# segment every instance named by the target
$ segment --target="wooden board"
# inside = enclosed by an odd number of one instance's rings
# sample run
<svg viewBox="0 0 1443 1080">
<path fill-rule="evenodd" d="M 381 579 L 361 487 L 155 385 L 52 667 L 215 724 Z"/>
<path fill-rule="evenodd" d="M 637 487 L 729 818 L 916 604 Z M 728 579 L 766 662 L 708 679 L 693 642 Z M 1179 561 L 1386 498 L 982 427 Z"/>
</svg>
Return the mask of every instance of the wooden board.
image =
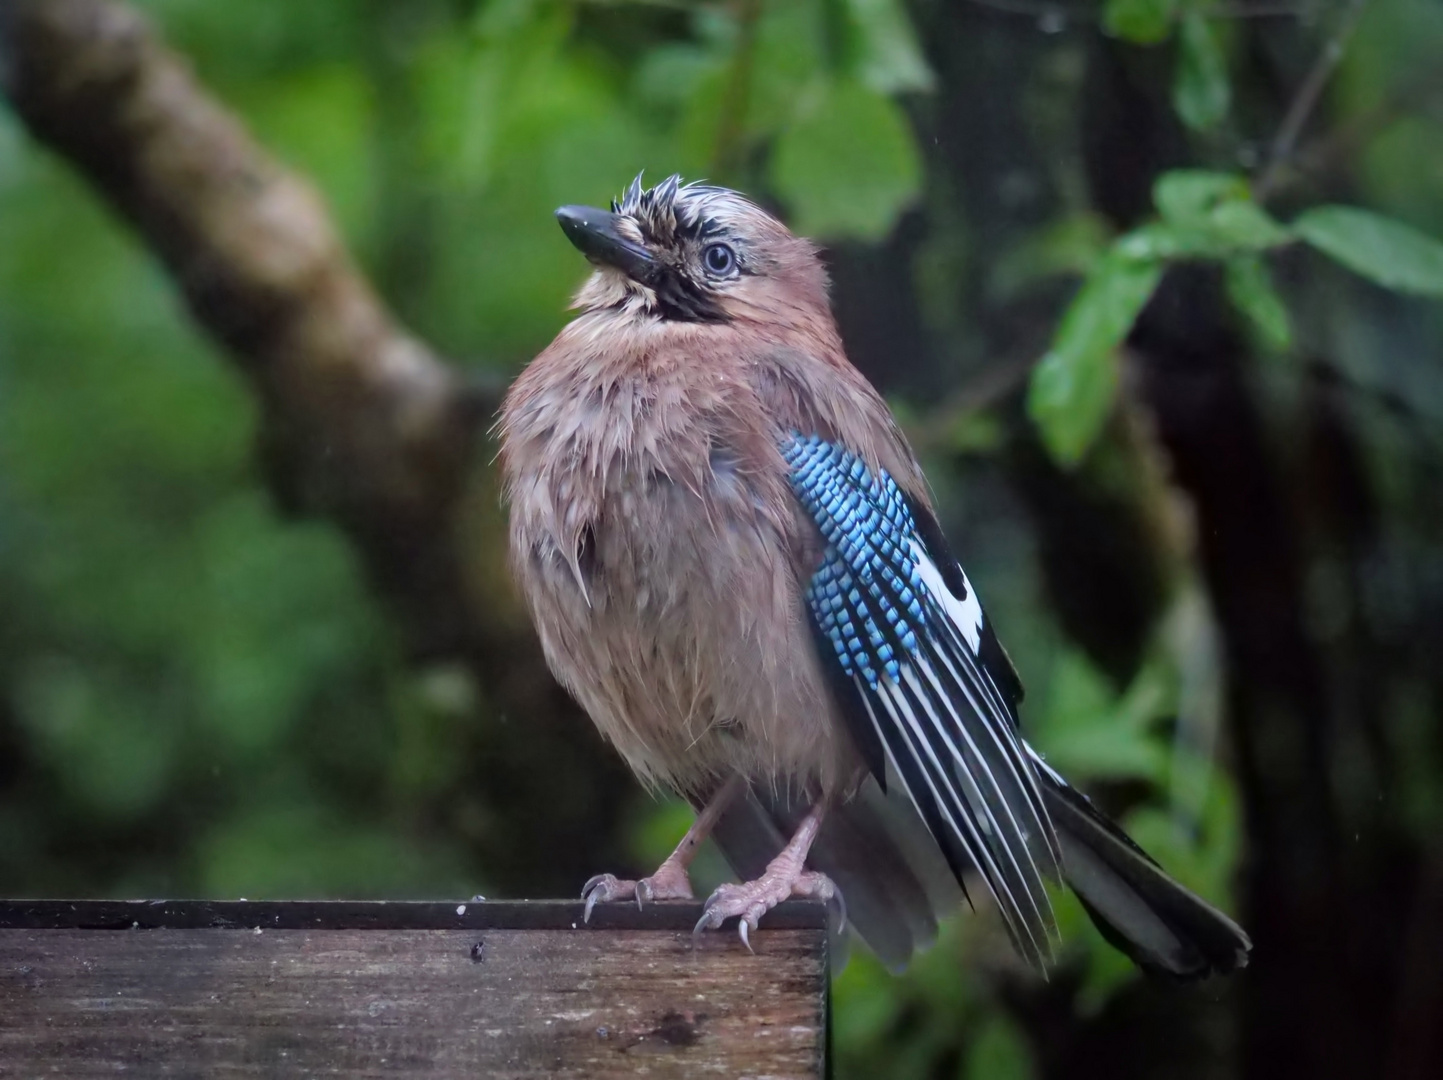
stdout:
<svg viewBox="0 0 1443 1080">
<path fill-rule="evenodd" d="M 729 932 L 693 939 L 689 928 L 701 914 L 697 904 L 606 905 L 585 928 L 579 904 L 56 904 L 0 904 L 0 1077 L 129 1075 L 179 1077 L 692 1077 L 821 1077 L 824 1071 L 827 968 L 826 915 L 821 905 L 785 904 L 753 936 L 754 956 Z"/>
</svg>

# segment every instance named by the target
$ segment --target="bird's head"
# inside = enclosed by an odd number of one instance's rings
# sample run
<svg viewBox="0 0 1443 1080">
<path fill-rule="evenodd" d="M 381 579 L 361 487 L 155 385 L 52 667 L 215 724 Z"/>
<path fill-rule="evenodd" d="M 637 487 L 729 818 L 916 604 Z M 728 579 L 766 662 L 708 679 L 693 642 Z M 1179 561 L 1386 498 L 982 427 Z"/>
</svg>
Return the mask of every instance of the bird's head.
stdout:
<svg viewBox="0 0 1443 1080">
<path fill-rule="evenodd" d="M 825 272 L 814 244 L 792 235 L 782 223 L 738 192 L 700 183 L 683 184 L 676 175 L 646 190 L 637 176 L 623 197 L 607 210 L 583 206 L 564 206 L 555 213 L 567 237 L 597 267 L 576 298 L 576 306 L 586 311 L 619 309 L 659 319 L 695 323 L 722 323 L 740 319 L 779 319 L 793 312 L 827 311 Z"/>
</svg>

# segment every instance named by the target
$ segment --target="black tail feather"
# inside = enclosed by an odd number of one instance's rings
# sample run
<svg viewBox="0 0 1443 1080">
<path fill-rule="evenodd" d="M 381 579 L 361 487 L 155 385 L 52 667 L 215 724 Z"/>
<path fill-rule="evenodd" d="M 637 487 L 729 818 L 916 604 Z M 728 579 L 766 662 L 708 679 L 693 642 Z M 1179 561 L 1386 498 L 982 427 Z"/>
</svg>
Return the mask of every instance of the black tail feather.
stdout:
<svg viewBox="0 0 1443 1080">
<path fill-rule="evenodd" d="M 1230 973 L 1247 965 L 1251 944 L 1247 934 L 1231 919 L 1169 877 L 1134 841 L 1035 756 L 1041 796 L 1061 846 L 1063 875 L 1106 940 L 1148 972 L 1185 980 Z M 850 925 L 892 970 L 901 970 L 915 950 L 928 946 L 936 932 L 935 916 L 954 912 L 963 897 L 922 821 L 904 805 L 869 779 L 855 799 L 832 808 L 807 863 L 832 877 L 844 896 Z M 795 802 L 764 788 L 753 787 L 724 814 L 713 836 L 735 871 L 745 879 L 758 877 L 795 828 L 806 807 L 803 799 Z"/>
<path fill-rule="evenodd" d="M 1252 944 L 1247 934 L 1235 922 L 1172 879 L 1118 827 L 1094 807 L 1089 800 L 1044 768 L 1039 770 L 1048 811 L 1061 843 L 1064 876 L 1107 941 L 1148 971 L 1181 979 L 1193 979 L 1231 972 L 1246 965 Z"/>
</svg>

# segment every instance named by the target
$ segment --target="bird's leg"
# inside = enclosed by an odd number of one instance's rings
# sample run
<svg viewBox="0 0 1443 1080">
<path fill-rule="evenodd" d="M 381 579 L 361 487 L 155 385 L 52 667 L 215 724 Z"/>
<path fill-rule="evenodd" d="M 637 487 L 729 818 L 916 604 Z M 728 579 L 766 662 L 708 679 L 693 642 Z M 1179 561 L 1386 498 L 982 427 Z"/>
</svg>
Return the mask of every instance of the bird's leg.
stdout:
<svg viewBox="0 0 1443 1080">
<path fill-rule="evenodd" d="M 647 902 L 666 899 L 692 899 L 693 895 L 687 869 L 700 845 L 707 837 L 743 786 L 741 776 L 733 776 L 712 795 L 678 845 L 651 876 L 635 881 L 619 879 L 610 873 L 595 875 L 583 885 L 582 897 L 585 901 L 584 920 L 588 922 L 596 903 L 635 898 L 639 908 Z"/>
<path fill-rule="evenodd" d="M 817 802 L 804 818 L 790 841 L 768 865 L 760 878 L 740 884 L 722 884 L 711 894 L 693 933 L 718 928 L 730 917 L 739 917 L 738 933 L 750 950 L 749 935 L 764 914 L 788 897 L 809 897 L 842 905 L 842 897 L 833 882 L 824 874 L 804 869 L 805 860 L 816 837 L 826 810 L 825 802 Z M 846 919 L 843 907 L 842 922 Z"/>
</svg>

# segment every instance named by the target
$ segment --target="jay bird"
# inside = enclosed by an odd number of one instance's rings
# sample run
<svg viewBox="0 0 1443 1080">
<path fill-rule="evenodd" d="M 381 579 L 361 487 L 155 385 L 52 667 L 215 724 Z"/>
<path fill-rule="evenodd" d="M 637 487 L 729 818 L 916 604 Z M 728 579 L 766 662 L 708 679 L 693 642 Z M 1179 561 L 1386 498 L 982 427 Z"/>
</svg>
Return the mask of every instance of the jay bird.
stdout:
<svg viewBox="0 0 1443 1080">
<path fill-rule="evenodd" d="M 1022 687 L 964 571 L 948 550 L 920 466 L 884 401 L 847 359 L 829 305 L 827 276 L 816 247 L 736 191 L 672 178 L 645 191 L 639 177 L 610 211 L 569 205 L 556 212 L 564 233 L 595 267 L 574 301 L 579 313 L 509 388 L 499 419 L 512 565 L 551 669 L 645 784 L 673 789 L 700 810 L 688 835 L 651 877 L 632 882 L 602 873 L 585 884 L 586 916 L 599 901 L 691 898 L 687 863 L 710 834 L 746 883 L 722 885 L 706 901 L 698 932 L 737 918 L 744 941 L 766 911 L 789 896 L 845 901 L 851 927 L 894 967 L 931 941 L 938 917 L 980 878 L 1020 955 L 1041 969 L 1051 960 L 1056 930 L 1046 883 L 1066 879 L 1105 937 L 1146 969 L 1188 979 L 1244 966 L 1252 943 L 1240 926 L 1176 882 L 1024 741 L 1017 726 Z"/>
</svg>

